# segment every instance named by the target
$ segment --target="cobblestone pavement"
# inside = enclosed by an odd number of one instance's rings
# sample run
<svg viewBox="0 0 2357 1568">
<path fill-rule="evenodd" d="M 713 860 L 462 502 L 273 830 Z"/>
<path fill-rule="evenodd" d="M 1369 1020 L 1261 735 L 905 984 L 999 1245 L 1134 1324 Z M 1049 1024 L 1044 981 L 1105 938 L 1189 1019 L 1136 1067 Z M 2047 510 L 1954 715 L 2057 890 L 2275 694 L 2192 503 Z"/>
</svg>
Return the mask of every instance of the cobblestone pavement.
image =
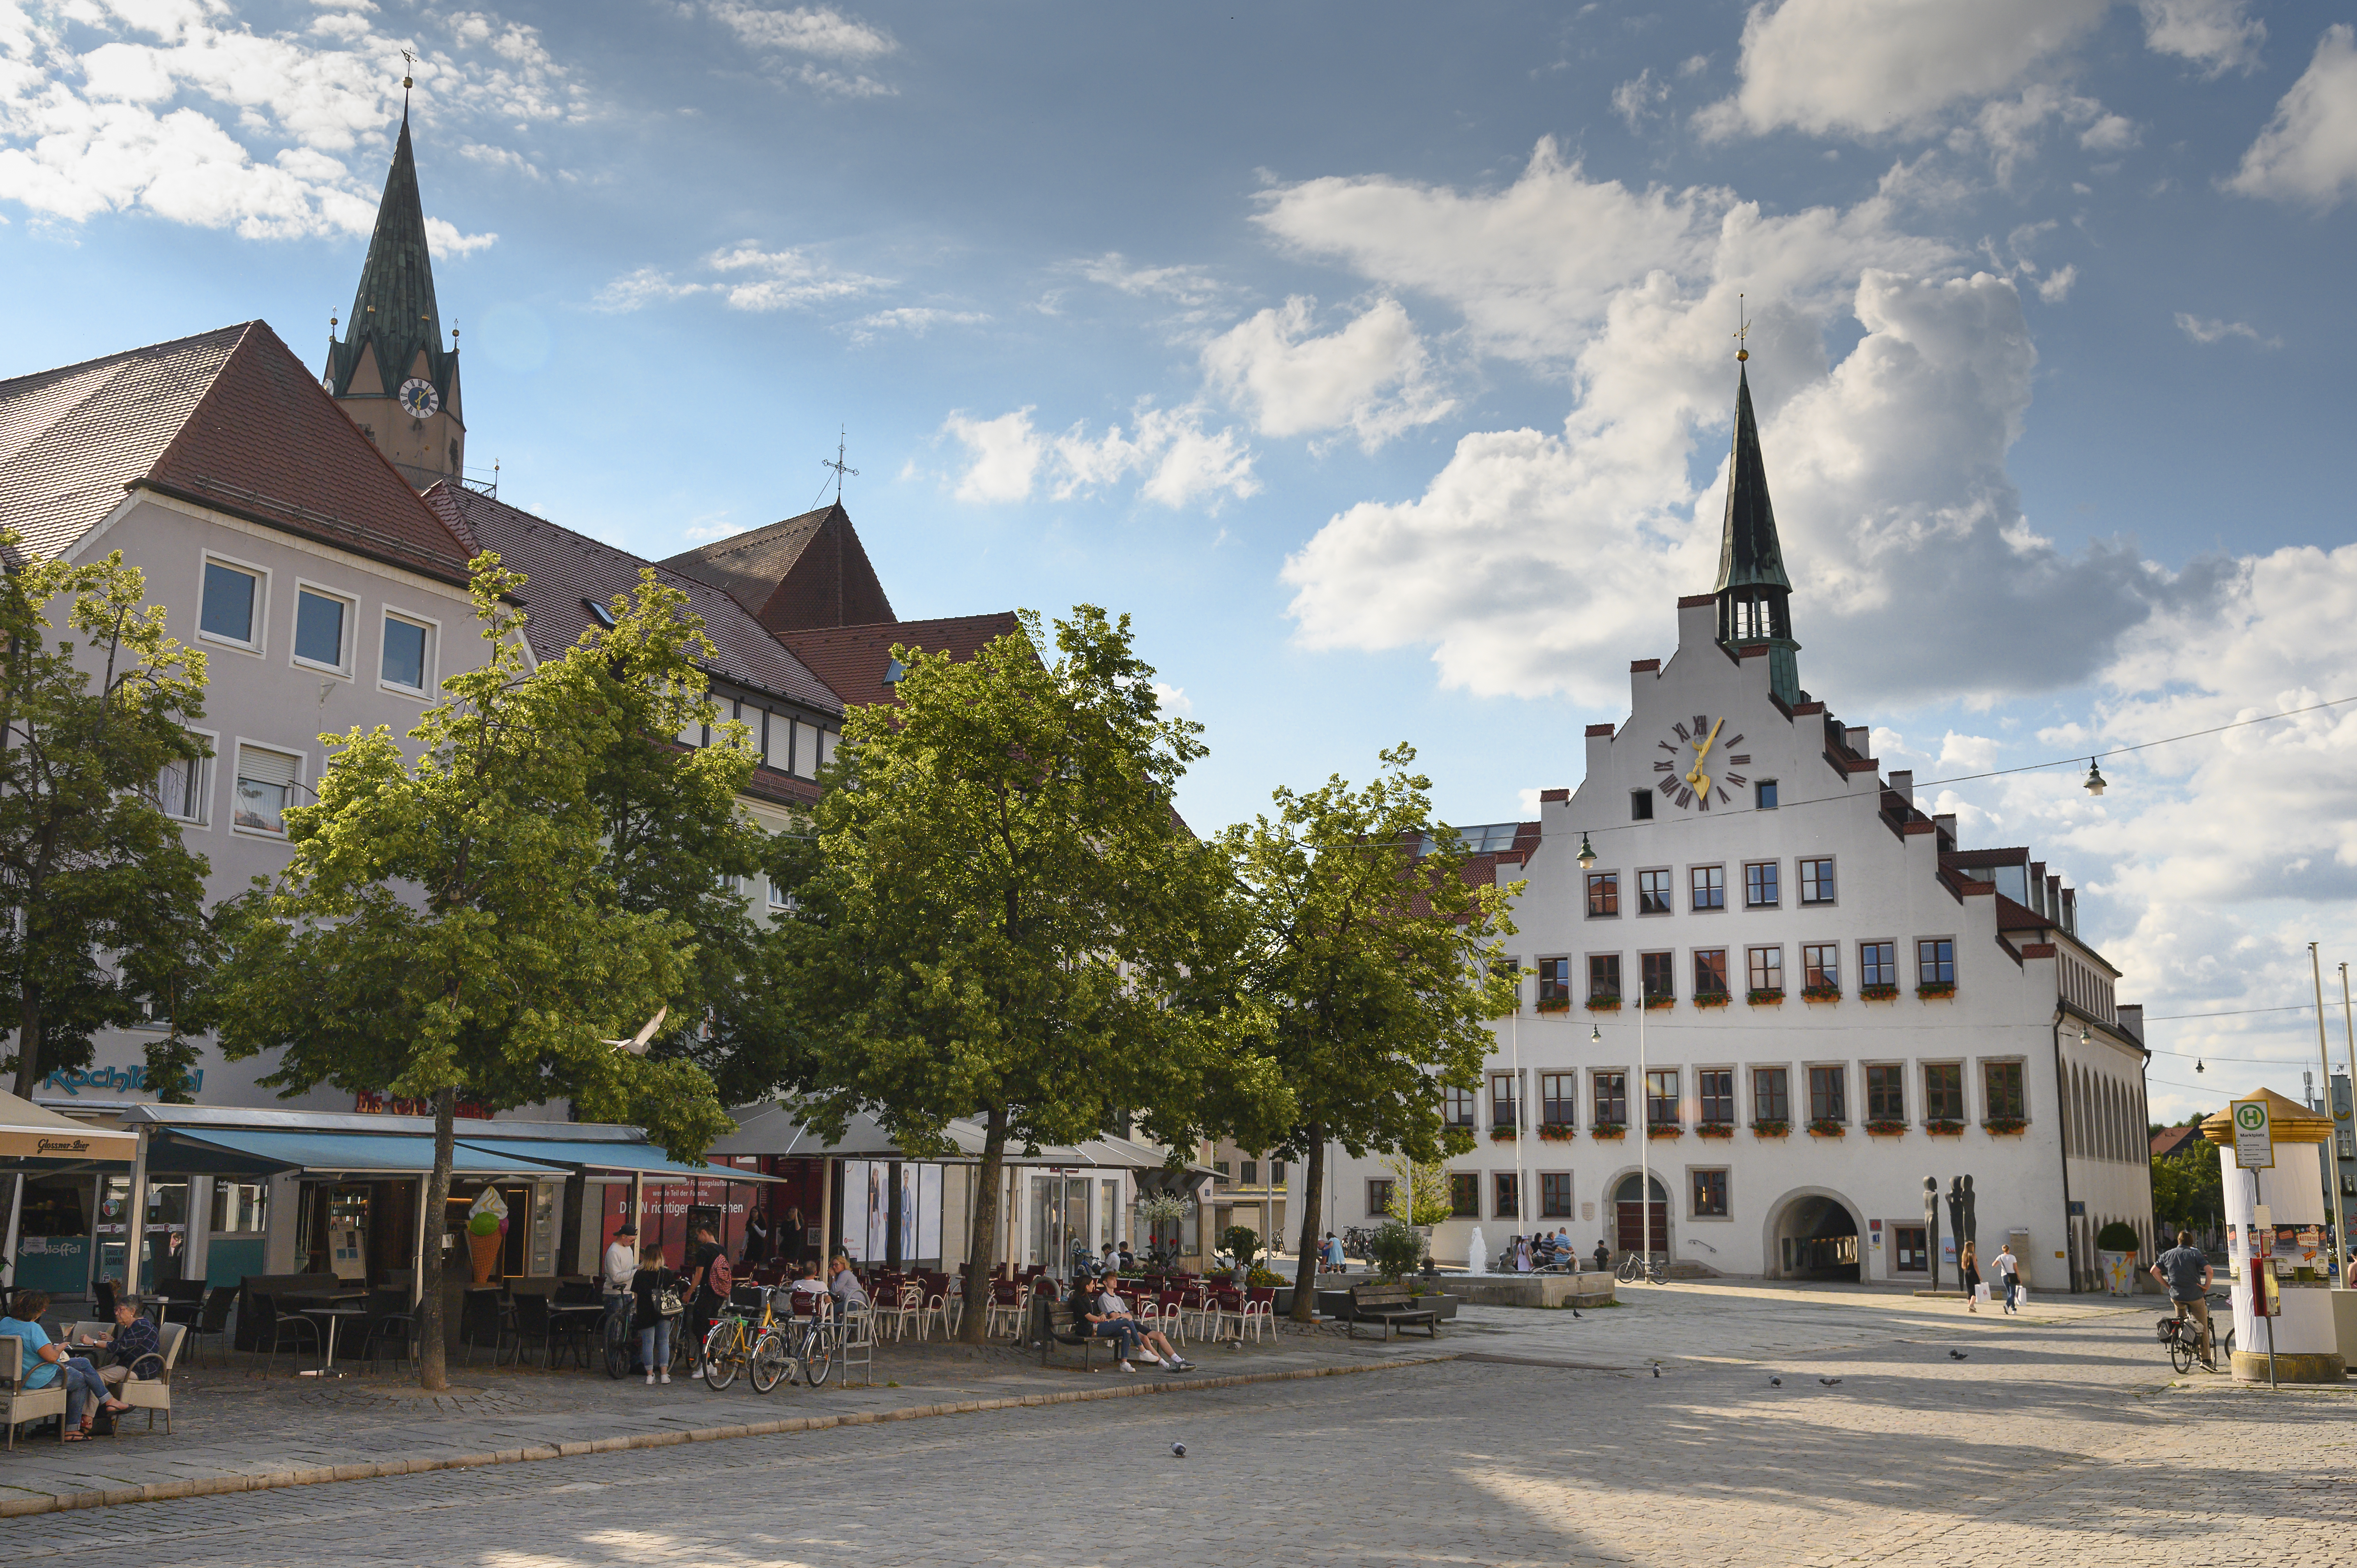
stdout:
<svg viewBox="0 0 2357 1568">
<path fill-rule="evenodd" d="M 2357 1391 L 2241 1391 L 2221 1378 L 2173 1379 L 2151 1337 L 2149 1310 L 2093 1305 L 1987 1324 L 1938 1305 L 1779 1290 L 1662 1291 L 1605 1313 L 1478 1315 L 1446 1347 L 1501 1358 L 1137 1400 L 1062 1405 L 0 1520 L 0 1554 L 183 1566 L 454 1563 L 491 1568 L 586 1568 L 594 1564 L 2077 1564 L 2093 1560 L 2179 1565 L 2347 1563 L 2357 1519 Z M 1745 1344 L 1786 1337 L 1811 1343 L 1752 1352 Z"/>
</svg>

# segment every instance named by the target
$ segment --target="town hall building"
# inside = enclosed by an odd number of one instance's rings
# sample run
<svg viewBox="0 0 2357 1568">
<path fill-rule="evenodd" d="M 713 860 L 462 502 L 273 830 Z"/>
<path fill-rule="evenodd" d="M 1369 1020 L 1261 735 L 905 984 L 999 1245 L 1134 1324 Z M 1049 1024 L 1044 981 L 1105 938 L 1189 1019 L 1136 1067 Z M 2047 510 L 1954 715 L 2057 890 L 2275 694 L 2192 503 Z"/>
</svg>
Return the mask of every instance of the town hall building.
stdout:
<svg viewBox="0 0 2357 1568">
<path fill-rule="evenodd" d="M 1437 1261 L 1466 1262 L 1477 1225 L 1492 1262 L 1511 1235 L 1563 1230 L 1582 1254 L 1649 1251 L 1682 1272 L 1928 1283 L 1934 1261 L 1924 1219 L 1924 1181 L 1972 1177 L 1980 1260 L 2009 1243 L 2033 1289 L 2092 1285 L 2096 1231 L 2125 1219 L 2152 1246 L 2141 1008 L 2116 1002 L 2117 972 L 2079 930 L 2074 891 L 2028 846 L 1966 847 L 1953 817 L 1920 810 L 1909 770 L 1882 771 L 1864 726 L 1845 725 L 1799 684 L 1799 645 L 1746 372 L 1740 367 L 1720 565 L 1714 592 L 1679 599 L 1675 653 L 1631 662 L 1629 716 L 1587 727 L 1583 781 L 1542 792 L 1538 821 L 1465 830 L 1475 875 L 1526 884 L 1511 906 L 1523 978 L 1518 1012 L 1493 1023 L 1496 1044 L 1478 1090 L 1449 1090 L 1448 1117 L 1477 1143 L 1447 1168 L 1454 1216 L 1433 1233 Z M 1338 1170 L 1340 1222 L 1379 1219 L 1394 1175 L 1372 1160 Z M 1943 1283 L 1957 1278 L 1943 1203 Z"/>
</svg>

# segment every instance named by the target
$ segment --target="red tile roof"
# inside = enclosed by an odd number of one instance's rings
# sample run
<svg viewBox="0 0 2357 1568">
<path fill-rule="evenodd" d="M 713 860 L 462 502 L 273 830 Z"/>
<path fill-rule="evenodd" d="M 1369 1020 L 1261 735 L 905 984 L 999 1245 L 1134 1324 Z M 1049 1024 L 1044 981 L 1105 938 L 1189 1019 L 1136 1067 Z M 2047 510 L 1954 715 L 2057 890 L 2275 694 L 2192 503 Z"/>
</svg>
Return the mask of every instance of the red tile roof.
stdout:
<svg viewBox="0 0 2357 1568">
<path fill-rule="evenodd" d="M 892 621 L 896 616 L 845 509 L 837 501 L 824 508 L 691 550 L 663 561 L 665 567 L 728 592 L 775 633 Z"/>
<path fill-rule="evenodd" d="M 445 581 L 464 583 L 468 553 L 264 324 L 254 322 L 0 382 L 0 519 L 26 532 L 27 549 L 43 555 L 67 553 L 135 488 L 145 488 Z"/>
<path fill-rule="evenodd" d="M 946 652 L 958 660 L 969 659 L 996 639 L 1022 629 L 1013 611 L 920 621 L 898 621 L 783 632 L 778 639 L 848 704 L 892 701 L 896 693 L 887 682 L 893 646 L 910 646 L 931 652 Z"/>
<path fill-rule="evenodd" d="M 2168 1127 L 2149 1137 L 2150 1157 L 2166 1158 L 2179 1153 L 2189 1146 L 2203 1143 L 2201 1126 L 2197 1122 Z"/>
<path fill-rule="evenodd" d="M 453 532 L 500 555 L 504 564 L 527 575 L 520 596 L 528 609 L 527 637 L 537 658 L 559 658 L 581 638 L 590 623 L 589 600 L 602 605 L 634 589 L 645 562 L 626 552 L 446 480 L 431 489 L 424 499 Z M 658 579 L 686 593 L 718 652 L 706 672 L 827 713 L 840 713 L 842 703 L 825 683 L 758 623 L 739 603 L 716 587 L 658 566 Z"/>
</svg>

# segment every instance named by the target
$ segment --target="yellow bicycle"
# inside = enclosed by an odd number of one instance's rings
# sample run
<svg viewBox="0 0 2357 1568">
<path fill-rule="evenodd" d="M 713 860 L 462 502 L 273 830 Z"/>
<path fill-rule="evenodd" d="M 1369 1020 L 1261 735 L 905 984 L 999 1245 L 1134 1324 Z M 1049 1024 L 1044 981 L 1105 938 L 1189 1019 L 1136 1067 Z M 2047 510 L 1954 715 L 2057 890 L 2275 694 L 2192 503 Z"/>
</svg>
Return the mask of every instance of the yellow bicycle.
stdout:
<svg viewBox="0 0 2357 1568">
<path fill-rule="evenodd" d="M 771 1311 L 771 1292 L 765 1286 L 742 1287 L 759 1293 L 759 1311 L 733 1293 L 710 1327 L 703 1347 L 703 1375 L 708 1386 L 717 1391 L 731 1386 L 739 1371 L 748 1370 L 756 1391 L 766 1394 L 775 1387 L 791 1362 Z"/>
</svg>

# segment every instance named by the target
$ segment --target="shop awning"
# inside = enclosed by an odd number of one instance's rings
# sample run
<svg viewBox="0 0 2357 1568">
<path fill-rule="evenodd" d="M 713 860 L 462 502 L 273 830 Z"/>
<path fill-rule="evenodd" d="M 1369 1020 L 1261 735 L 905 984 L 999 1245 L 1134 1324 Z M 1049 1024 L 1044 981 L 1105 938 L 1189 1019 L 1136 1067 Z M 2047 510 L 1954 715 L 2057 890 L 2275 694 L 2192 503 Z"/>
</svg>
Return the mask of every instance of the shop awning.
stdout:
<svg viewBox="0 0 2357 1568">
<path fill-rule="evenodd" d="M 167 1174 L 231 1174 L 331 1173 L 386 1176 L 423 1175 L 432 1170 L 435 1140 L 421 1136 L 175 1126 L 156 1129 L 150 1139 L 149 1169 Z M 454 1174 L 464 1176 L 544 1176 L 550 1165 L 460 1144 L 455 1146 Z"/>
<path fill-rule="evenodd" d="M 98 1128 L 46 1109 L 12 1094 L 0 1091 L 0 1168 L 24 1170 L 45 1169 L 98 1162 L 129 1163 L 135 1150 L 136 1135 L 122 1130 Z"/>
<path fill-rule="evenodd" d="M 838 1158 L 914 1159 L 956 1164 L 978 1163 L 988 1135 L 983 1123 L 965 1118 L 949 1120 L 942 1130 L 949 1152 L 909 1156 L 874 1117 L 857 1112 L 847 1118 L 844 1136 L 829 1144 L 809 1130 L 786 1105 L 773 1101 L 733 1110 L 738 1129 L 712 1144 L 714 1155 L 756 1154 Z M 1056 1166 L 1152 1171 L 1167 1169 L 1168 1153 L 1158 1145 L 1105 1133 L 1073 1145 L 1045 1145 L 1031 1154 L 1010 1144 L 1004 1157 L 1009 1166 Z M 1209 1166 L 1188 1166 L 1189 1171 L 1209 1176 Z"/>
<path fill-rule="evenodd" d="M 730 1166 L 686 1165 L 671 1159 L 662 1148 L 653 1144 L 603 1142 L 573 1142 L 535 1138 L 509 1141 L 469 1137 L 459 1139 L 460 1145 L 492 1156 L 534 1162 L 549 1167 L 625 1175 L 643 1174 L 651 1179 L 716 1179 L 767 1184 L 782 1179 Z"/>
</svg>

